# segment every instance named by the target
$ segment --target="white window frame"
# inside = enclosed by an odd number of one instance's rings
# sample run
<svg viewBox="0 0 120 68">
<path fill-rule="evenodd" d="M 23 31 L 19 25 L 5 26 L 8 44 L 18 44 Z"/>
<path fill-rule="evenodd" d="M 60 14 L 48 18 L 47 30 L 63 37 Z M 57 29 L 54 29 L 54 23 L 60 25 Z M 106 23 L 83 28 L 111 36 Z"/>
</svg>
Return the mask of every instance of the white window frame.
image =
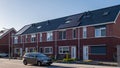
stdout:
<svg viewBox="0 0 120 68">
<path fill-rule="evenodd" d="M 31 42 L 35 42 L 36 40 L 35 41 L 36 37 L 36 34 L 31 34 Z M 32 39 L 33 39 L 33 40 L 32 41 Z"/>
<path fill-rule="evenodd" d="M 20 36 L 20 43 L 23 43 L 23 38 L 22 40 L 23 36 Z"/>
<path fill-rule="evenodd" d="M 96 28 L 95 31 L 95 37 L 105 37 L 107 35 L 103 36 L 100 34 L 102 34 L 101 31 L 105 29 L 106 31 L 106 27 L 99 27 L 101 28 Z"/>
<path fill-rule="evenodd" d="M 53 41 L 53 32 L 47 32 L 47 41 Z"/>
<path fill-rule="evenodd" d="M 63 49 L 66 47 L 68 48 L 68 51 L 70 51 L 70 49 L 69 46 L 59 46 L 59 54 L 67 54 L 67 53 L 63 53 Z M 62 52 L 60 52 L 62 50 Z M 62 49 L 60 50 L 60 49 Z"/>
<path fill-rule="evenodd" d="M 38 41 L 42 42 L 42 33 L 39 33 L 40 37 L 39 38 L 40 40 Z"/>
<path fill-rule="evenodd" d="M 18 36 L 15 36 L 14 39 L 14 44 L 18 44 Z"/>
<path fill-rule="evenodd" d="M 29 42 L 28 41 L 28 37 L 29 36 L 25 35 L 25 43 Z"/>
<path fill-rule="evenodd" d="M 66 30 L 63 30 L 62 33 L 62 40 L 66 40 Z M 65 39 L 64 36 L 64 31 L 65 33 Z"/>
<path fill-rule="evenodd" d="M 28 48 L 25 48 L 25 52 L 28 53 L 29 52 Z"/>
<path fill-rule="evenodd" d="M 44 47 L 44 54 L 53 54 L 53 47 Z M 49 53 L 46 53 L 45 49 L 46 51 L 46 48 L 49 48 Z M 52 49 L 51 51 L 50 53 L 50 49 Z"/>
<path fill-rule="evenodd" d="M 77 33 L 76 34 L 77 30 L 75 29 L 73 29 L 72 32 L 72 38 L 75 39 L 77 38 Z M 76 37 L 74 37 L 74 32 L 75 30 L 75 35 Z"/>
<path fill-rule="evenodd" d="M 87 38 L 87 27 L 83 27 L 83 38 Z"/>
<path fill-rule="evenodd" d="M 62 33 L 62 35 L 61 39 L 59 38 L 61 40 L 66 40 L 66 34 L 65 35 L 65 39 L 64 36 L 64 31 L 66 33 L 66 30 L 65 29 L 58 31 Z M 59 34 L 59 36 L 60 36 L 60 35 Z"/>
</svg>

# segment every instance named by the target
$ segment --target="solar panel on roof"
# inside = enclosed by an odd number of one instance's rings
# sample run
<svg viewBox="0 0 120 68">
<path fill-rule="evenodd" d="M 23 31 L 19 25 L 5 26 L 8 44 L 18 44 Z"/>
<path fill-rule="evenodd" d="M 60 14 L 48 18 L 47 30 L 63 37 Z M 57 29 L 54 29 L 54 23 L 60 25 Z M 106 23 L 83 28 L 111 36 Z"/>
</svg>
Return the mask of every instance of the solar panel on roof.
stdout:
<svg viewBox="0 0 120 68">
<path fill-rule="evenodd" d="M 27 25 L 25 26 L 17 33 L 16 34 L 16 35 L 21 34 L 25 31 L 30 27 L 31 27 L 31 25 Z"/>
</svg>

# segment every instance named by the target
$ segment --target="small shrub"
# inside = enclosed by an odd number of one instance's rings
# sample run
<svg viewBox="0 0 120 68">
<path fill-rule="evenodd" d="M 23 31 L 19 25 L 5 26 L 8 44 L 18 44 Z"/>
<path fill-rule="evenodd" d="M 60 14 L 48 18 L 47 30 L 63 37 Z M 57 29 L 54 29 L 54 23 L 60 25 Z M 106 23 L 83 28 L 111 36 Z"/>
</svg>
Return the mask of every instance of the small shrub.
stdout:
<svg viewBox="0 0 120 68">
<path fill-rule="evenodd" d="M 92 62 L 92 60 L 85 60 L 82 62 Z"/>
<path fill-rule="evenodd" d="M 66 62 L 72 62 L 77 60 L 74 58 L 67 58 L 69 59 L 64 58 L 63 61 Z"/>
</svg>

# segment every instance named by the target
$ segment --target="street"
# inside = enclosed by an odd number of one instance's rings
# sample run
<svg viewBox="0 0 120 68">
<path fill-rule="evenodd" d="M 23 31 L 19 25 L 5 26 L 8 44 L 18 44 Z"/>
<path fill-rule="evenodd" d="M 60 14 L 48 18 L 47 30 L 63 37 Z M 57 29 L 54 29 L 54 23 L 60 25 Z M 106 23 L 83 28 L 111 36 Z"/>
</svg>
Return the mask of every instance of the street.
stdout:
<svg viewBox="0 0 120 68">
<path fill-rule="evenodd" d="M 4 59 L 0 58 L 0 68 L 119 68 L 117 67 L 107 66 L 103 66 L 91 65 L 77 64 L 72 64 L 58 63 L 54 63 L 50 66 L 40 66 L 28 64 L 29 65 L 23 65 L 22 60 L 11 59 L 11 60 L 8 59 Z"/>
</svg>

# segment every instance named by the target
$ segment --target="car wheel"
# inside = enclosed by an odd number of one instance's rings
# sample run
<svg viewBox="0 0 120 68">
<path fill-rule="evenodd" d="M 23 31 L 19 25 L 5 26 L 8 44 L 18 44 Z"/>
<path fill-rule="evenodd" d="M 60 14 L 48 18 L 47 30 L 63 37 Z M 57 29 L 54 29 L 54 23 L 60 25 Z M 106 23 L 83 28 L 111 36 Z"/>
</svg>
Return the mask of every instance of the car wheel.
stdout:
<svg viewBox="0 0 120 68">
<path fill-rule="evenodd" d="M 23 62 L 24 65 L 27 65 L 27 61 L 25 59 Z"/>
<path fill-rule="evenodd" d="M 49 66 L 52 64 L 48 63 L 48 67 Z"/>
<path fill-rule="evenodd" d="M 37 65 L 40 66 L 41 66 L 41 62 L 37 62 Z"/>
</svg>

